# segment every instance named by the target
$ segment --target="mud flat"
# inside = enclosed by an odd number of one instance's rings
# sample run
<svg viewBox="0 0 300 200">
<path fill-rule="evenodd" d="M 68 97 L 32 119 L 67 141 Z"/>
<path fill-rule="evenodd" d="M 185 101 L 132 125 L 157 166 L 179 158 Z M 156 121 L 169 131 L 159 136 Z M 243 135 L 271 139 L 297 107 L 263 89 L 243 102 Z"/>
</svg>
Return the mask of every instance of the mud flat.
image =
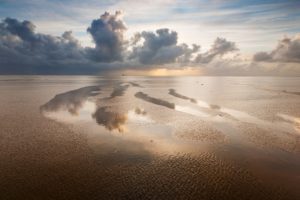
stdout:
<svg viewBox="0 0 300 200">
<path fill-rule="evenodd" d="M 220 83 L 220 77 L 182 79 L 176 78 L 119 77 L 112 81 L 101 77 L 77 77 L 34 77 L 22 77 L 0 78 L 0 199 L 169 199 L 299 199 L 300 172 L 299 147 L 299 111 L 300 105 L 299 96 L 285 92 L 280 94 L 244 85 L 231 86 L 236 82 L 256 82 L 261 80 L 231 78 L 224 79 L 222 85 L 233 89 L 224 91 L 213 87 L 215 81 Z M 279 88 L 283 90 L 297 92 L 293 85 L 297 85 L 299 81 L 286 79 L 291 88 Z M 197 88 L 197 81 L 203 83 Z M 190 85 L 194 80 L 194 90 Z"/>
</svg>

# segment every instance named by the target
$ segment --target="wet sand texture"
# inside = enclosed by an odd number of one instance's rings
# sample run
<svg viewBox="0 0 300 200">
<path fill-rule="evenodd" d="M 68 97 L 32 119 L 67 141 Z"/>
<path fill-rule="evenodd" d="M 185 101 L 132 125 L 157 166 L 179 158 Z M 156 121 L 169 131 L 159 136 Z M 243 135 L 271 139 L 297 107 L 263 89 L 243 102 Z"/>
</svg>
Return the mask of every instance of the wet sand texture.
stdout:
<svg viewBox="0 0 300 200">
<path fill-rule="evenodd" d="M 63 110 L 75 116 L 85 100 L 99 94 L 100 90 L 98 86 L 85 86 L 94 84 L 89 83 L 73 85 L 58 83 L 55 78 L 51 83 L 52 78 L 44 82 L 34 77 L 27 83 L 21 82 L 1 83 L 0 90 L 0 200 L 47 200 L 146 199 L 198 199 L 253 200 L 268 199 L 293 200 L 300 199 L 299 187 L 299 179 L 295 178 L 299 172 L 295 158 L 299 153 L 299 141 L 295 131 L 290 133 L 282 134 L 281 130 L 276 131 L 269 126 L 262 126 L 257 128 L 255 123 L 233 121 L 239 124 L 241 138 L 247 138 L 243 143 L 238 143 L 234 148 L 226 143 L 226 133 L 214 129 L 213 122 L 207 122 L 205 117 L 200 117 L 176 111 L 175 104 L 164 100 L 169 95 L 167 90 L 163 93 L 146 90 L 148 84 L 154 80 L 140 81 L 145 93 L 137 92 L 138 88 L 129 88 L 123 97 L 117 97 L 108 101 L 109 105 L 102 105 L 102 97 L 109 97 L 113 88 L 109 88 L 108 93 L 101 96 L 93 115 L 88 114 L 95 126 L 99 124 L 102 129 L 96 129 L 108 132 L 102 135 L 109 137 L 113 135 L 110 130 L 121 131 L 122 124 L 127 123 L 126 115 L 119 110 L 110 109 L 112 105 L 122 102 L 128 94 L 133 96 L 121 106 L 132 105 L 131 110 L 138 115 L 150 117 L 162 124 L 166 122 L 178 126 L 174 128 L 177 141 L 190 140 L 198 145 L 203 141 L 211 143 L 215 149 L 201 151 L 196 155 L 185 153 L 171 154 L 155 154 L 143 149 L 136 155 L 116 149 L 115 151 L 107 151 L 111 144 L 100 140 L 98 148 L 91 147 L 88 129 L 77 124 L 66 124 L 44 117 L 43 112 Z M 296 119 L 288 116 L 298 116 L 298 95 L 285 94 L 291 99 L 286 98 L 278 99 L 275 103 L 268 99 L 264 101 L 260 99 L 255 105 L 260 108 L 274 109 L 271 104 L 277 107 L 286 105 L 280 102 L 291 102 L 292 108 L 288 104 L 282 109 L 288 115 L 281 115 L 276 117 L 285 117 L 286 127 L 293 127 Z M 244 102 L 235 96 L 242 105 L 228 101 L 226 107 L 250 113 L 247 107 L 253 108 L 252 104 L 247 104 L 248 100 Z M 177 97 L 188 101 L 180 101 L 189 105 L 191 98 L 180 94 L 175 91 L 170 91 L 173 96 L 171 101 L 176 102 Z M 268 158 L 273 161 L 266 164 L 264 170 L 249 167 L 262 164 Z M 216 102 L 220 107 L 204 108 L 216 112 L 224 110 L 222 103 Z M 263 175 L 270 171 L 275 171 L 270 176 L 273 181 L 268 181 Z M 128 146 L 135 148 L 138 144 L 124 140 Z M 155 117 L 155 113 L 166 118 L 160 121 Z M 284 177 L 286 172 L 292 178 L 290 182 Z M 158 106 L 167 107 L 162 115 L 158 112 L 163 108 Z M 204 82 L 203 91 L 210 82 Z M 153 144 L 157 142 L 153 140 L 147 142 Z M 245 142 L 253 142 L 246 147 Z M 163 79 L 160 84 L 164 84 L 167 80 Z M 276 113 L 284 113 L 277 109 Z M 225 151 L 231 147 L 233 151 Z M 265 123 L 270 120 L 260 120 Z M 135 103 L 129 104 L 130 100 Z"/>
</svg>

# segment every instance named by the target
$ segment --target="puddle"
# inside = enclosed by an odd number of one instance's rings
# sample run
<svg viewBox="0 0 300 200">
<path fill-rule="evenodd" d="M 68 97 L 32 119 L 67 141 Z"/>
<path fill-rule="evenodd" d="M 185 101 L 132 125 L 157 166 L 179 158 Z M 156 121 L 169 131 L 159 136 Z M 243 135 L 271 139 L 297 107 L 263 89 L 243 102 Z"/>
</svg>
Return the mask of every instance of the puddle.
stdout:
<svg viewBox="0 0 300 200">
<path fill-rule="evenodd" d="M 211 116 L 212 115 L 210 115 L 206 113 L 195 109 L 190 107 L 185 106 L 175 105 L 175 110 L 185 113 L 200 117 L 205 118 L 207 118 Z"/>
<path fill-rule="evenodd" d="M 105 163 L 120 163 L 148 161 L 161 155 L 174 156 L 185 154 L 199 155 L 204 152 L 213 153 L 225 160 L 232 160 L 250 169 L 261 178 L 277 176 L 277 180 L 284 179 L 288 182 L 297 182 L 299 162 L 299 146 L 300 120 L 296 112 L 288 112 L 292 109 L 281 109 L 271 110 L 277 105 L 286 106 L 284 99 L 273 99 L 269 97 L 275 94 L 261 91 L 253 96 L 243 87 L 238 89 L 224 90 L 225 86 L 220 89 L 208 82 L 196 89 L 179 80 L 167 79 L 156 80 L 138 79 L 139 83 L 132 82 L 133 78 L 129 80 L 112 82 L 107 86 L 94 86 L 86 87 L 56 95 L 39 109 L 44 116 L 60 123 L 68 124 L 82 134 L 86 135 L 88 143 L 95 154 L 106 158 Z M 291 100 L 293 108 L 297 108 L 296 96 L 286 95 Z M 256 109 L 262 109 L 262 112 L 252 112 L 249 105 Z M 268 110 L 263 110 L 268 102 Z M 246 110 L 237 110 L 241 108 Z"/>
<path fill-rule="evenodd" d="M 286 114 L 282 114 L 278 113 L 277 116 L 284 120 L 286 120 L 288 122 L 294 123 L 300 125 L 300 118 L 292 116 Z"/>
<path fill-rule="evenodd" d="M 112 98 L 114 98 L 118 96 L 123 96 L 127 89 L 128 89 L 129 85 L 125 83 L 126 84 L 121 84 L 115 87 L 110 96 Z"/>
<path fill-rule="evenodd" d="M 276 115 L 285 121 L 280 120 L 272 122 L 265 120 L 260 119 L 249 114 L 245 112 L 240 111 L 233 109 L 225 108 L 218 105 L 214 105 L 200 100 L 185 96 L 176 92 L 174 89 L 170 89 L 169 92 L 173 96 L 186 100 L 188 100 L 193 103 L 199 106 L 199 107 L 207 109 L 206 112 L 202 112 L 186 107 L 185 108 L 178 106 L 176 106 L 180 111 L 185 112 L 202 117 L 210 117 L 209 113 L 217 112 L 218 116 L 222 116 L 222 117 L 226 118 L 226 115 L 232 117 L 237 120 L 241 122 L 253 124 L 260 127 L 264 129 L 276 131 L 287 132 L 295 134 L 300 134 L 299 128 L 300 118 L 293 117 L 288 115 L 280 114 Z M 229 118 L 228 117 L 227 122 L 230 123 L 237 123 Z M 217 122 L 216 118 L 212 118 L 211 121 Z M 286 123 L 286 121 L 291 123 Z M 297 125 L 295 125 L 298 124 L 298 128 Z"/>
<path fill-rule="evenodd" d="M 99 92 L 100 88 L 96 86 L 82 88 L 57 95 L 48 102 L 40 107 L 41 112 L 44 116 L 59 122 L 65 123 L 84 128 L 85 131 L 91 139 L 91 141 L 96 147 L 100 143 L 103 148 L 103 143 L 111 145 L 105 150 L 110 149 L 126 152 L 132 148 L 127 145 L 132 143 L 136 145 L 134 154 L 139 154 L 139 151 L 143 152 L 165 154 L 173 154 L 185 152 L 193 153 L 194 152 L 199 152 L 200 149 L 206 148 L 206 144 L 200 145 L 194 142 L 181 140 L 174 136 L 172 125 L 161 123 L 152 118 L 144 108 L 136 106 L 120 108 L 118 104 L 109 104 L 111 98 L 117 99 L 126 96 L 126 92 L 131 86 L 128 84 L 120 84 L 113 88 L 110 97 L 103 95 Z M 172 109 L 198 116 L 202 116 L 203 113 L 195 111 L 186 107 L 175 107 L 175 104 L 156 98 L 151 97 L 145 93 L 139 92 L 135 94 L 136 98 Z M 131 149 L 129 154 L 133 153 Z M 135 85 L 132 87 L 140 87 Z"/>
</svg>

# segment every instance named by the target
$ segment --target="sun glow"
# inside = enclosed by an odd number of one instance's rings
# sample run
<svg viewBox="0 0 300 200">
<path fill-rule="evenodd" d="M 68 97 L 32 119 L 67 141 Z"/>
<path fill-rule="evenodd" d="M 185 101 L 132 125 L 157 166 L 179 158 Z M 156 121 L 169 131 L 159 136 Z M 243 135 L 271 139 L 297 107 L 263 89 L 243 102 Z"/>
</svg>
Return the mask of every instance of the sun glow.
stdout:
<svg viewBox="0 0 300 200">
<path fill-rule="evenodd" d="M 203 75 L 203 74 L 202 70 L 198 68 L 198 69 L 190 67 L 186 67 L 188 68 L 177 69 L 159 68 L 147 70 L 127 70 L 124 74 L 128 75 L 139 76 L 194 76 Z"/>
</svg>

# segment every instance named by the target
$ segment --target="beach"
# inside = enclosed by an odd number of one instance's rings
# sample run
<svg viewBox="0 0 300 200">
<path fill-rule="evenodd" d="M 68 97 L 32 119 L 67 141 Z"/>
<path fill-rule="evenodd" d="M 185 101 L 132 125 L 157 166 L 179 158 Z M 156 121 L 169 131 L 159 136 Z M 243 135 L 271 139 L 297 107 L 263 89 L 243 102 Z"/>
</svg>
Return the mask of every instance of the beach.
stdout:
<svg viewBox="0 0 300 200">
<path fill-rule="evenodd" d="M 130 76 L 112 77 L 90 76 L 0 76 L 0 199 L 176 199 L 300 199 L 300 100 L 300 78 L 276 77 L 160 77 Z"/>
</svg>

